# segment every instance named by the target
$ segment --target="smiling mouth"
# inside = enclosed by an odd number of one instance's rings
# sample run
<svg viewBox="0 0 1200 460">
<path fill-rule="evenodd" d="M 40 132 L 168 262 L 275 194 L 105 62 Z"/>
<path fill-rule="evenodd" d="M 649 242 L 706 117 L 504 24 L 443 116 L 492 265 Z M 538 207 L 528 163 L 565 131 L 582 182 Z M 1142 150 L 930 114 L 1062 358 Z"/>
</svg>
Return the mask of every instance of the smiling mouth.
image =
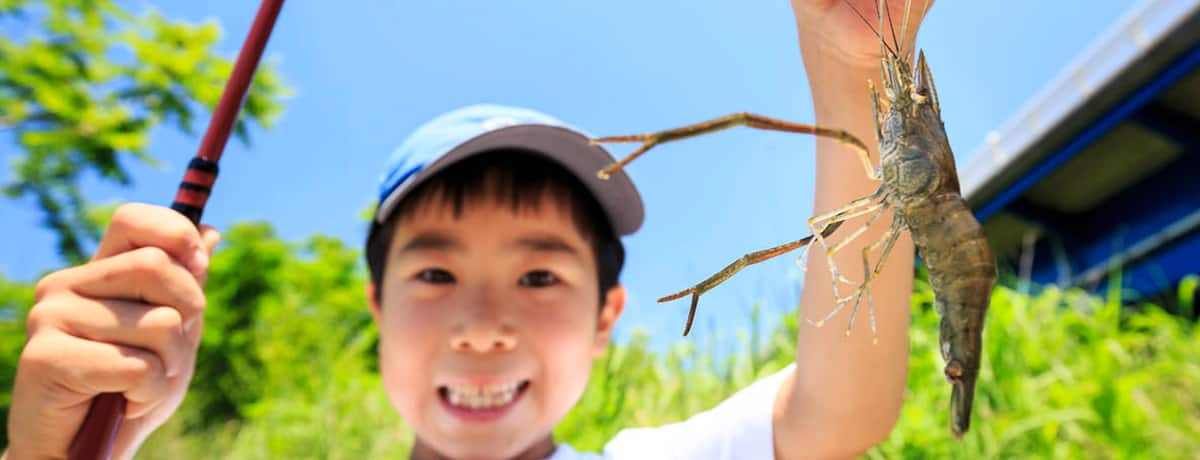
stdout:
<svg viewBox="0 0 1200 460">
<path fill-rule="evenodd" d="M 530 380 L 521 380 L 523 381 L 479 386 L 475 385 L 442 385 L 438 387 L 437 391 L 441 399 L 446 403 L 455 408 L 469 410 L 490 410 L 504 407 L 512 403 L 524 393 L 530 385 Z"/>
</svg>

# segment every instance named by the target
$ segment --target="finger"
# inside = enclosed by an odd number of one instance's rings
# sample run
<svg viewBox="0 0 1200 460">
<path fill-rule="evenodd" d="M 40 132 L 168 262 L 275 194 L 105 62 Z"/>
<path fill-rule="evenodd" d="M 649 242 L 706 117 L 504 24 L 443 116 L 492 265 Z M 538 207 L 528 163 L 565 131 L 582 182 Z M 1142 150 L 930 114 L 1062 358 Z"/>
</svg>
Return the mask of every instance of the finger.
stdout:
<svg viewBox="0 0 1200 460">
<path fill-rule="evenodd" d="M 124 300 L 173 307 L 179 311 L 186 324 L 200 315 L 205 307 L 205 296 L 196 278 L 178 262 L 157 247 L 144 247 L 135 250 L 51 274 L 42 280 L 38 287 L 45 291 L 59 291 L 66 289 L 80 296 L 110 300 Z"/>
<path fill-rule="evenodd" d="M 127 418 L 147 412 L 146 407 L 154 407 L 169 397 L 169 386 L 154 355 L 139 349 L 83 340 L 55 331 L 34 335 L 23 349 L 16 371 L 9 417 L 9 433 L 15 435 L 9 447 L 14 448 L 20 440 L 30 458 L 66 458 L 67 448 L 90 407 L 92 399 L 102 391 L 123 392 L 128 402 L 126 412 Z"/>
<path fill-rule="evenodd" d="M 208 252 L 198 230 L 186 217 L 169 208 L 136 203 L 120 206 L 114 214 L 109 226 L 92 260 L 98 260 L 139 248 L 152 246 L 161 248 L 173 257 L 182 262 L 194 274 L 199 275 L 207 270 Z"/>
<path fill-rule="evenodd" d="M 141 348 L 87 340 L 57 331 L 36 334 L 29 342 L 22 354 L 18 375 L 39 375 L 49 383 L 66 393 L 55 398 L 60 410 L 86 409 L 86 403 L 93 397 L 101 393 L 123 393 L 127 400 L 144 405 L 148 405 L 166 397 L 168 382 L 163 364 L 156 354 Z"/>
<path fill-rule="evenodd" d="M 117 300 L 99 300 L 75 296 L 63 296 L 49 299 L 37 307 L 39 318 L 49 318 L 45 320 L 39 319 L 38 330 L 48 321 L 57 323 L 57 328 L 70 335 L 87 340 L 141 348 L 156 354 L 163 363 L 168 377 L 180 374 L 191 361 L 188 356 L 195 353 L 195 343 L 185 334 L 182 315 L 175 308 L 166 306 L 150 306 L 139 303 Z"/>
</svg>

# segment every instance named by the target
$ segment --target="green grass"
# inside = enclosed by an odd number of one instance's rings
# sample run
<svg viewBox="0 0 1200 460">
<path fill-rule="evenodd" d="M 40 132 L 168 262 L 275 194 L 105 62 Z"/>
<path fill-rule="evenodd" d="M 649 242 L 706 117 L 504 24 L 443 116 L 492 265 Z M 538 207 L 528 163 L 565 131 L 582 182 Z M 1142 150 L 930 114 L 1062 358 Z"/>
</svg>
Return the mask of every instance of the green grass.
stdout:
<svg viewBox="0 0 1200 460">
<path fill-rule="evenodd" d="M 961 441 L 953 441 L 948 432 L 945 412 L 949 392 L 940 375 L 941 359 L 937 354 L 936 315 L 929 313 L 932 293 L 919 284 L 915 294 L 909 382 L 901 420 L 891 436 L 869 454 L 873 458 L 1195 458 L 1200 446 L 1200 343 L 1194 326 L 1151 305 L 1141 305 L 1123 314 L 1115 292 L 1106 299 L 1050 288 L 1033 297 L 1003 287 L 995 289 L 985 328 L 985 346 L 972 429 Z"/>
</svg>

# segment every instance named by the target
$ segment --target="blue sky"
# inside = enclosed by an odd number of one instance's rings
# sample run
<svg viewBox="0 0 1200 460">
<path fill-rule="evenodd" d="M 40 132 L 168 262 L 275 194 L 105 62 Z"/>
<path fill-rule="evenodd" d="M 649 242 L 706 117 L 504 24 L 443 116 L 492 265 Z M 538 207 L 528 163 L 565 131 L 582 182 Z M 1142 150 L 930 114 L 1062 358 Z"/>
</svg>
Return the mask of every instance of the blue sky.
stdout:
<svg viewBox="0 0 1200 460">
<path fill-rule="evenodd" d="M 242 220 L 269 220 L 283 237 L 295 240 L 314 233 L 332 234 L 358 247 L 366 229 L 358 214 L 370 204 L 383 160 L 417 125 L 451 108 L 483 102 L 529 106 L 552 114 L 597 135 L 625 134 L 673 127 L 742 110 L 798 121 L 812 121 L 812 109 L 789 2 L 664 1 L 609 1 L 409 2 L 392 1 L 326 2 L 293 0 L 285 5 L 266 54 L 296 90 L 274 130 L 254 132 L 250 148 L 231 141 L 222 162 L 222 173 L 204 219 L 220 228 Z M 655 305 L 652 299 L 691 285 L 746 252 L 807 235 L 805 220 L 812 212 L 814 141 L 810 137 L 742 129 L 660 147 L 628 169 L 645 200 L 647 215 L 642 231 L 626 239 L 629 255 L 623 280 L 633 294 L 618 333 L 624 337 L 634 326 L 654 331 L 657 345 L 676 341 L 682 329 L 687 300 Z M 941 1 L 932 8 L 919 37 L 935 75 L 950 139 L 961 166 L 989 131 L 1003 123 L 1131 5 L 1126 1 L 1054 2 L 1016 0 L 1004 2 Z M 695 335 L 718 333 L 725 345 L 757 301 L 771 312 L 795 307 L 800 287 L 793 255 L 749 268 L 702 299 Z M 90 181 L 85 189 L 92 201 L 139 201 L 168 205 L 187 161 L 194 155 L 199 139 L 163 129 L 155 134 L 151 149 L 165 164 L 158 170 L 128 161 L 135 185 L 124 190 Z M 29 280 L 61 264 L 31 202 L 1 200 L 0 270 L 6 277 Z M 136 12 L 153 7 L 168 17 L 196 21 L 214 18 L 224 26 L 220 52 L 235 57 L 258 3 L 245 0 L 204 1 L 123 2 Z M 14 154 L 12 144 L 1 144 L 6 165 Z M 0 170 L 0 183 L 12 178 L 8 167 Z M 629 151 L 626 146 L 615 146 L 614 155 Z"/>
</svg>

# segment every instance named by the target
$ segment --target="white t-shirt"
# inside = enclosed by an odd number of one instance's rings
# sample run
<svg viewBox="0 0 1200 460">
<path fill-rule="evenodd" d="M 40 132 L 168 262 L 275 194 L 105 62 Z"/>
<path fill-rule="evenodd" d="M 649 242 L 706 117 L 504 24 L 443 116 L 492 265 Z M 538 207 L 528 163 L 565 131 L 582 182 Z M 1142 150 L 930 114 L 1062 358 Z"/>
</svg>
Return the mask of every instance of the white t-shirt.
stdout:
<svg viewBox="0 0 1200 460">
<path fill-rule="evenodd" d="M 684 421 L 657 427 L 623 429 L 605 445 L 602 454 L 578 452 L 566 444 L 558 445 L 556 451 L 547 460 L 620 460 L 643 459 L 731 460 L 738 459 L 769 460 L 774 459 L 772 416 L 775 399 L 782 382 L 794 369 L 793 363 L 739 391 L 714 408 L 695 415 Z"/>
</svg>

